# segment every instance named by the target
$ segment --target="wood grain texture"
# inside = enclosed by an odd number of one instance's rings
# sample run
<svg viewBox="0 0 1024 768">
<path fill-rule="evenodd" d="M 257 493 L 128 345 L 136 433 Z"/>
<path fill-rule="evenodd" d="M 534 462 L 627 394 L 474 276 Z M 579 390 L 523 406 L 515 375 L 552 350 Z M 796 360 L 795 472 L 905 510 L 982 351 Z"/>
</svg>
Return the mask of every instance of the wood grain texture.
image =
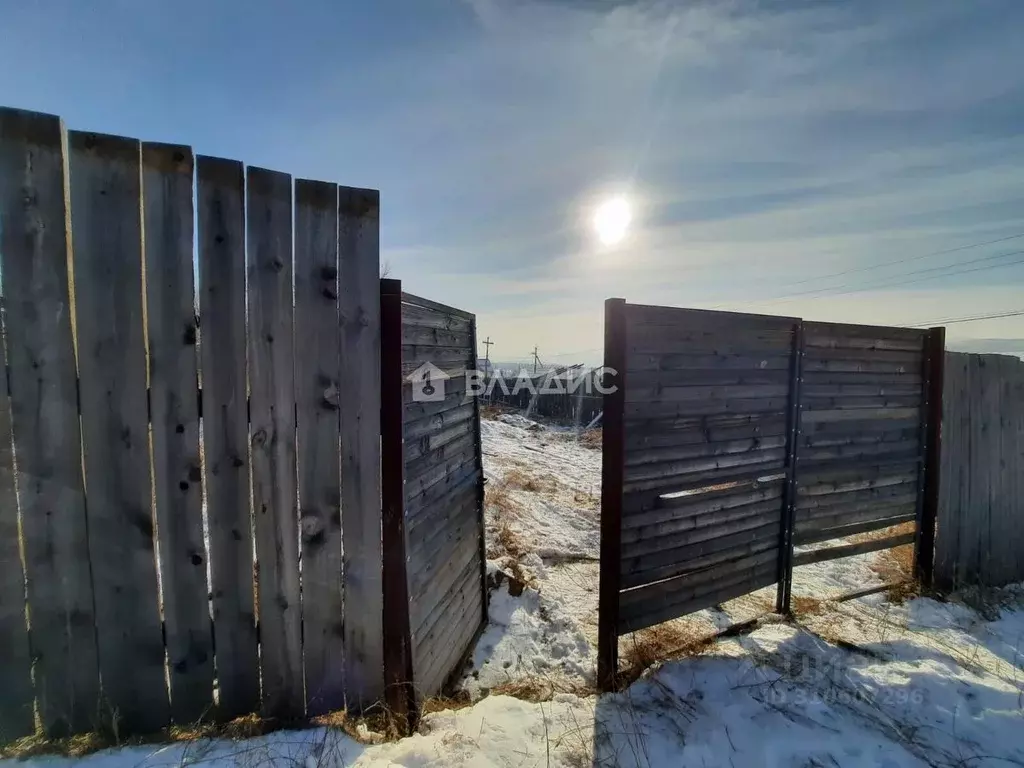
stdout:
<svg viewBox="0 0 1024 768">
<path fill-rule="evenodd" d="M 151 491 L 142 261 L 142 226 L 140 190 L 140 144 L 132 139 L 70 131 L 70 187 L 85 480 L 88 496 L 89 547 L 95 591 L 97 637 L 104 703 L 123 732 L 153 732 L 169 722 L 164 650 L 158 602 Z"/>
<path fill-rule="evenodd" d="M 345 686 L 348 707 L 354 712 L 383 699 L 382 559 L 380 485 L 380 392 L 379 195 L 378 191 L 339 187 L 338 230 L 340 283 L 339 303 L 341 331 L 341 441 L 342 527 L 344 532 Z"/>
<path fill-rule="evenodd" d="M 35 729 L 35 699 L 31 675 L 31 657 L 29 645 L 25 595 L 25 577 L 21 551 L 10 404 L 8 393 L 7 362 L 4 342 L 0 339 L 0 414 L 0 645 L 5 651 L 0 657 L 0 680 L 4 680 L 4 690 L 0 698 L 0 743 L 6 743 L 33 733 Z"/>
<path fill-rule="evenodd" d="M 344 707 L 342 556 L 339 399 L 340 331 L 338 309 L 338 262 L 337 185 L 298 179 L 295 189 L 295 359 L 298 467 L 302 553 L 303 649 L 307 714 L 319 714 Z"/>
<path fill-rule="evenodd" d="M 193 266 L 193 154 L 189 147 L 143 143 L 142 159 L 150 397 L 155 502 L 172 717 L 179 724 L 190 723 L 205 717 L 213 705 L 214 664 L 207 581 L 207 554 L 203 532 L 196 351 L 197 337 Z"/>
<path fill-rule="evenodd" d="M 197 160 L 197 188 L 203 413 L 203 444 L 210 547 L 213 624 L 215 634 L 219 716 L 228 719 L 257 710 L 259 703 L 259 665 L 254 606 L 253 533 L 251 524 L 246 365 L 246 340 L 244 171 L 240 162 L 201 156 Z"/>
<path fill-rule="evenodd" d="M 92 580 L 90 575 L 73 334 L 73 295 L 69 290 L 69 206 L 62 140 L 63 128 L 58 117 L 0 108 L 0 251 L 4 288 L 4 320 L 11 392 L 11 413 L 17 449 L 17 477 L 29 605 L 32 613 L 34 671 L 39 712 L 44 730 L 55 737 L 90 730 L 96 723 L 99 689 Z"/>
<path fill-rule="evenodd" d="M 872 552 L 912 543 L 916 535 L 912 532 L 881 539 L 874 539 L 863 542 L 833 547 L 810 550 L 794 555 L 794 566 L 798 566 Z"/>
<path fill-rule="evenodd" d="M 289 719 L 303 715 L 304 709 L 296 472 L 295 400 L 292 280 L 292 181 L 287 174 L 249 167 L 247 177 L 248 354 L 250 397 L 250 439 L 258 585 L 262 711 L 267 716 Z"/>
</svg>

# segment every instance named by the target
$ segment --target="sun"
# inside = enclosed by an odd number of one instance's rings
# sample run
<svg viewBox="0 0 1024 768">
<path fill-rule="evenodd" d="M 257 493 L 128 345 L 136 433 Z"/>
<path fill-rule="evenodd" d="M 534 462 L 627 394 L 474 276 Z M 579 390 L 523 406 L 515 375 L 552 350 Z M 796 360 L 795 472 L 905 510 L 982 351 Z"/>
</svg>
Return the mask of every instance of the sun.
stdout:
<svg viewBox="0 0 1024 768">
<path fill-rule="evenodd" d="M 596 207 L 593 217 L 593 225 L 598 238 L 602 244 L 609 246 L 617 244 L 623 240 L 627 233 L 632 219 L 632 210 L 627 200 L 623 197 L 614 197 L 606 200 Z"/>
</svg>

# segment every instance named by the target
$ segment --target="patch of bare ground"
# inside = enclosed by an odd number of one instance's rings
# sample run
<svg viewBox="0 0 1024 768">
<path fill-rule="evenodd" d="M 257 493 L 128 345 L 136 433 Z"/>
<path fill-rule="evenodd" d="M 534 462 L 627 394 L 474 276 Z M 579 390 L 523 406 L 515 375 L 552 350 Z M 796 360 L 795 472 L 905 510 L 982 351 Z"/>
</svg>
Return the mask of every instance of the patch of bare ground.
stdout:
<svg viewBox="0 0 1024 768">
<path fill-rule="evenodd" d="M 800 616 L 820 615 L 826 610 L 826 602 L 817 598 L 806 596 L 791 596 L 791 609 L 794 614 Z"/>
</svg>

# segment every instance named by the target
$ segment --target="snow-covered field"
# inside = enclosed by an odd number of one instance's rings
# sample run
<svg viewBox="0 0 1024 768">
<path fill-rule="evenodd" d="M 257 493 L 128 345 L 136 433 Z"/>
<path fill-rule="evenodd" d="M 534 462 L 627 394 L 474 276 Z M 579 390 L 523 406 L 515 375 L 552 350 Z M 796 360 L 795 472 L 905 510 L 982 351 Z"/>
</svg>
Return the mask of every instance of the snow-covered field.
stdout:
<svg viewBox="0 0 1024 768">
<path fill-rule="evenodd" d="M 491 623 L 479 641 L 461 685 L 472 697 L 472 706 L 425 715 L 418 734 L 392 743 L 362 743 L 338 731 L 323 728 L 273 734 L 241 742 L 207 741 L 100 752 L 83 760 L 91 766 L 259 765 L 550 766 L 1001 766 L 1024 765 L 1024 660 L 1018 652 L 1024 635 L 1024 588 L 1010 588 L 988 596 L 984 615 L 960 602 L 917 598 L 894 604 L 883 593 L 836 604 L 827 598 L 880 583 L 877 553 L 797 569 L 793 591 L 806 611 L 790 623 L 768 615 L 750 633 L 701 645 L 696 642 L 737 621 L 771 612 L 775 589 L 761 591 L 622 640 L 623 659 L 636 659 L 645 643 L 667 650 L 686 645 L 690 651 L 655 665 L 622 693 L 597 697 L 593 691 L 596 644 L 600 481 L 600 451 L 577 444 L 573 433 L 508 415 L 482 423 L 488 494 L 488 554 L 497 588 L 491 598 Z M 62 758 L 36 758 L 28 763 L 56 765 Z"/>
</svg>

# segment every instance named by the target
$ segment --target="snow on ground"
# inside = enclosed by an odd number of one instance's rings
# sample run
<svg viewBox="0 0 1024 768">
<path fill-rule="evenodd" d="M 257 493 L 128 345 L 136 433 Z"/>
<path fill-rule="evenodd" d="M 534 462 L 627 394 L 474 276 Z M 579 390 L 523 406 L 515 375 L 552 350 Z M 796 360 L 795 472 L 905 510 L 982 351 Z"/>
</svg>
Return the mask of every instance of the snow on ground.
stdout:
<svg viewBox="0 0 1024 768">
<path fill-rule="evenodd" d="M 1024 585 L 992 594 L 982 614 L 960 602 L 917 598 L 898 605 L 879 594 L 845 602 L 822 602 L 790 623 L 769 615 L 747 635 L 719 640 L 700 654 L 659 664 L 621 693 L 597 697 L 592 688 L 595 662 L 600 452 L 578 445 L 570 432 L 538 425 L 521 417 L 507 416 L 481 425 L 488 490 L 487 530 L 491 578 L 490 624 L 477 644 L 462 685 L 472 696 L 473 706 L 426 715 L 417 734 L 393 743 L 363 744 L 333 729 L 280 732 L 241 742 L 209 741 L 101 752 L 82 760 L 92 768 L 185 765 L 235 766 L 701 766 L 947 766 L 954 767 L 1024 765 Z M 822 600 L 879 582 L 875 553 L 796 569 L 793 594 Z M 706 634 L 736 621 L 771 611 L 775 589 L 766 589 L 663 626 L 683 637 Z M 501 693 L 539 689 L 543 700 L 530 702 Z M 56 766 L 66 760 L 35 758 L 26 763 Z M 496 568 L 517 571 L 522 580 L 509 580 Z"/>
</svg>

